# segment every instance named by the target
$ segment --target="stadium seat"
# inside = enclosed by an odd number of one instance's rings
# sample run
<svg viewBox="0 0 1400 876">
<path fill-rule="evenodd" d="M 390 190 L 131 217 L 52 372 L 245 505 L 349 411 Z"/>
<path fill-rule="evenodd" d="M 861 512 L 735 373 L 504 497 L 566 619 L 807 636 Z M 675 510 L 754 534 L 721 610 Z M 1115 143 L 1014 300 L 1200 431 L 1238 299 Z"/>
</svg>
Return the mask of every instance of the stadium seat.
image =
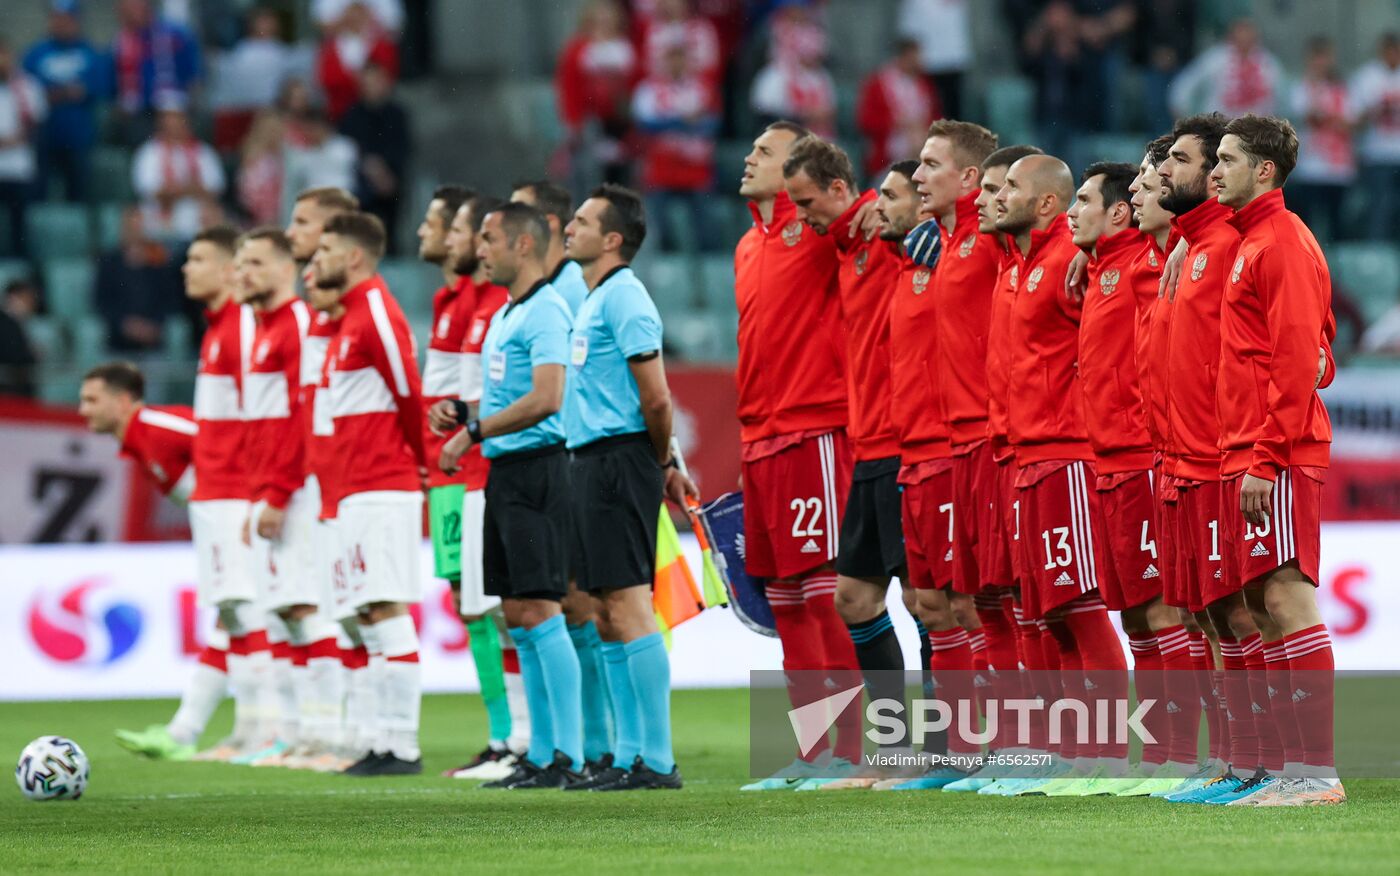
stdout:
<svg viewBox="0 0 1400 876">
<path fill-rule="evenodd" d="M 82 372 L 104 361 L 107 357 L 107 328 L 105 322 L 99 317 L 92 315 L 82 315 L 69 323 L 73 341 L 73 355 L 71 361 Z"/>
<path fill-rule="evenodd" d="M 1110 134 L 1084 134 L 1074 139 L 1071 149 L 1072 166 L 1077 172 L 1090 163 L 1102 161 L 1128 162 L 1136 167 L 1141 161 L 1149 138 L 1146 134 L 1128 133 Z"/>
<path fill-rule="evenodd" d="M 188 319 L 177 315 L 166 319 L 163 325 L 162 344 L 165 355 L 174 360 L 188 359 L 191 355 L 193 330 Z"/>
<path fill-rule="evenodd" d="M 99 204 L 96 209 L 97 227 L 97 247 L 99 252 L 104 252 L 117 248 L 120 243 L 122 215 L 125 205 L 118 202 L 105 202 Z"/>
<path fill-rule="evenodd" d="M 691 310 L 677 310 L 667 314 L 665 320 L 665 334 L 667 345 L 679 357 L 687 361 L 702 362 L 722 361 L 726 359 L 726 346 L 722 336 L 723 330 L 719 323 L 708 313 Z"/>
<path fill-rule="evenodd" d="M 986 113 L 990 127 L 999 133 L 1001 143 L 1005 145 L 1033 142 L 1034 86 L 1028 78 L 1017 76 L 1000 76 L 988 80 L 985 93 Z"/>
<path fill-rule="evenodd" d="M 27 239 L 31 254 L 35 258 L 42 261 L 54 258 L 89 255 L 91 240 L 87 210 L 84 206 L 61 203 L 40 203 L 31 207 L 27 213 L 26 224 Z"/>
<path fill-rule="evenodd" d="M 89 192 L 89 196 L 93 202 L 107 202 L 128 203 L 134 199 L 134 193 L 131 186 L 130 153 L 124 147 L 100 146 L 93 151 Z"/>
<path fill-rule="evenodd" d="M 701 300 L 707 312 L 721 312 L 735 309 L 735 292 L 734 263 L 732 255 L 709 255 L 701 261 Z"/>
<path fill-rule="evenodd" d="M 12 281 L 29 277 L 31 273 L 29 265 L 26 261 L 19 259 L 0 259 L 0 291 Z"/>
<path fill-rule="evenodd" d="M 59 360 L 67 354 L 67 345 L 60 323 L 52 317 L 36 317 L 25 323 L 25 331 L 35 355 L 41 362 Z"/>
<path fill-rule="evenodd" d="M 1400 286 L 1400 248 L 1394 244 L 1382 242 L 1354 242 L 1333 245 L 1327 254 L 1333 281 L 1348 293 L 1359 306 L 1369 325 L 1397 303 L 1397 291 Z"/>
<path fill-rule="evenodd" d="M 425 322 L 430 321 L 433 295 L 442 284 L 441 272 L 437 266 L 409 258 L 390 258 L 380 263 L 379 272 L 411 322 L 420 318 Z"/>
<path fill-rule="evenodd" d="M 96 267 L 89 258 L 60 258 L 46 261 L 43 268 L 45 293 L 49 314 L 69 324 L 92 311 L 92 298 Z"/>
<path fill-rule="evenodd" d="M 686 255 L 652 253 L 635 268 L 638 276 L 646 286 L 658 308 L 664 315 L 670 312 L 695 307 L 697 300 L 698 263 L 693 257 Z"/>
</svg>

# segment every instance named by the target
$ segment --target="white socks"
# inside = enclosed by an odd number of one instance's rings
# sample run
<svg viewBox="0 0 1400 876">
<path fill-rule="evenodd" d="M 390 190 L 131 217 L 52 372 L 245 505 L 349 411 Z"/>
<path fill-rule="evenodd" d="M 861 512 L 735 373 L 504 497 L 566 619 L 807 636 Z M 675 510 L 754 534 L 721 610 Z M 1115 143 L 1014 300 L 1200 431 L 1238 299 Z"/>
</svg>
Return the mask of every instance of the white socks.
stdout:
<svg viewBox="0 0 1400 876">
<path fill-rule="evenodd" d="M 380 621 L 372 626 L 382 654 L 378 679 L 380 730 L 380 751 L 388 751 L 402 760 L 415 761 L 421 757 L 418 740 L 421 705 L 422 682 L 418 651 L 419 645 L 417 633 L 411 616 L 405 614 Z"/>
</svg>

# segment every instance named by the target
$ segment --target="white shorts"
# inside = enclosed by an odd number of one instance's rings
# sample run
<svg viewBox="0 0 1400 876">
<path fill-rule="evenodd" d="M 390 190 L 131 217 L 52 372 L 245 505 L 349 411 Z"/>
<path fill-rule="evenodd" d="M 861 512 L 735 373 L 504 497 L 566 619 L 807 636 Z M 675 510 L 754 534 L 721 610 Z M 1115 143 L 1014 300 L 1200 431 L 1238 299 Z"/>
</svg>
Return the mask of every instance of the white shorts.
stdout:
<svg viewBox="0 0 1400 876">
<path fill-rule="evenodd" d="M 190 525 L 197 559 L 197 591 L 200 604 L 209 605 L 240 601 L 251 602 L 257 598 L 257 588 L 251 566 L 251 553 L 242 540 L 243 526 L 250 510 L 247 500 L 206 500 L 188 503 Z"/>
<path fill-rule="evenodd" d="M 256 521 L 266 506 L 264 502 L 254 503 L 250 510 L 252 548 L 260 599 L 267 609 L 274 611 L 294 605 L 318 605 L 322 594 L 323 585 L 318 574 L 315 539 L 315 532 L 320 506 L 319 488 L 314 478 L 310 478 L 304 486 L 293 493 L 287 506 L 281 536 L 275 540 L 264 539 L 256 534 Z"/>
<path fill-rule="evenodd" d="M 318 603 L 322 611 L 327 613 L 331 620 L 338 621 L 356 616 L 355 606 L 351 604 L 347 572 L 348 566 L 340 533 L 339 519 L 332 518 L 319 520 L 315 530 L 316 573 L 320 596 Z"/>
<path fill-rule="evenodd" d="M 419 492 L 391 491 L 371 491 L 352 495 L 340 500 L 338 512 L 339 530 L 346 558 L 350 605 L 357 609 L 369 604 L 386 602 L 415 603 L 422 599 L 422 575 L 420 570 L 423 535 L 423 495 Z"/>
<path fill-rule="evenodd" d="M 485 490 L 469 490 L 464 493 L 461 533 L 460 604 L 459 611 L 464 616 L 484 615 L 501 604 L 500 597 L 485 595 L 484 590 L 483 538 L 484 529 Z"/>
</svg>

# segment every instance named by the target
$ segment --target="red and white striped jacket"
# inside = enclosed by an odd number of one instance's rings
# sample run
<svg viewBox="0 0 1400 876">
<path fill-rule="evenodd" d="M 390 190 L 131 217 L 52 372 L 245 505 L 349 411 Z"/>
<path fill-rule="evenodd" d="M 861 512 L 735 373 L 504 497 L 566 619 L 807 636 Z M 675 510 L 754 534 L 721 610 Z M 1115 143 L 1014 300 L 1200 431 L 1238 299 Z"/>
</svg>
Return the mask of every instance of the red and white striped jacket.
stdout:
<svg viewBox="0 0 1400 876">
<path fill-rule="evenodd" d="M 369 491 L 416 491 L 420 489 L 419 469 L 427 464 L 423 442 L 423 407 L 421 382 L 412 335 L 406 317 L 378 274 L 350 289 L 341 300 L 345 310 L 337 333 L 331 340 L 326 366 L 333 434 L 330 446 L 344 465 L 338 476 L 338 498 Z"/>
<path fill-rule="evenodd" d="M 195 471 L 192 462 L 194 440 L 198 430 L 193 409 L 186 406 L 142 406 L 129 421 L 121 442 L 120 453 L 140 466 L 164 495 L 178 502 L 187 501 L 195 485 Z"/>
<path fill-rule="evenodd" d="M 336 516 L 337 465 L 332 444 L 333 428 L 329 405 L 329 390 L 325 380 L 327 355 L 331 340 L 338 330 L 339 322 L 322 311 L 314 315 L 307 334 L 302 341 L 300 378 L 302 398 L 302 427 L 304 431 L 304 449 L 303 460 L 306 476 L 316 476 L 321 496 L 320 518 L 331 519 Z"/>
<path fill-rule="evenodd" d="M 307 305 L 299 299 L 292 299 L 273 311 L 257 314 L 249 370 L 244 379 L 244 408 L 248 465 L 254 501 L 265 501 L 274 508 L 285 508 L 291 496 L 305 481 L 301 393 L 300 389 L 302 344 L 312 322 Z"/>
<path fill-rule="evenodd" d="M 251 493 L 245 457 L 244 439 L 246 434 L 242 404 L 243 375 L 247 372 L 255 323 L 254 311 L 231 300 L 217 311 L 207 311 L 208 326 L 203 338 L 194 393 L 194 415 L 198 430 L 194 440 L 193 458 L 197 482 L 189 501 L 248 499 Z"/>
<path fill-rule="evenodd" d="M 423 390 L 425 410 L 441 399 L 457 398 L 470 402 L 479 401 L 482 388 L 481 345 L 492 314 L 504 304 L 509 295 L 503 287 L 488 283 L 478 285 L 468 276 L 463 276 L 452 287 L 441 287 L 434 297 L 433 328 L 423 373 Z M 461 459 L 459 473 L 451 476 L 444 474 L 436 464 L 442 448 L 449 438 L 435 435 L 425 423 L 424 441 L 429 473 L 428 484 L 429 488 L 462 482 L 470 490 L 483 490 L 489 466 L 480 451 L 480 445 L 474 445 Z"/>
</svg>

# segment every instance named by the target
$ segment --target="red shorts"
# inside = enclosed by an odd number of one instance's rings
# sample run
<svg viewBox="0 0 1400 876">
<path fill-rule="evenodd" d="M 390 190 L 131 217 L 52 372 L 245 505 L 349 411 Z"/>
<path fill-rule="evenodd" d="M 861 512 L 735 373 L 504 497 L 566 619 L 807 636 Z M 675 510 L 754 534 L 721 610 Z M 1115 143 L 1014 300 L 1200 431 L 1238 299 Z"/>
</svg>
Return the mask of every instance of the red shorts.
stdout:
<svg viewBox="0 0 1400 876">
<path fill-rule="evenodd" d="M 1236 591 L 1229 589 L 1224 577 L 1221 560 L 1221 541 L 1219 529 L 1220 481 L 1195 481 L 1179 480 L 1178 516 L 1179 556 L 1186 583 L 1187 609 L 1194 612 L 1200 611 L 1213 602 Z"/>
<path fill-rule="evenodd" d="M 936 459 L 902 468 L 897 481 L 902 485 L 901 500 L 904 541 L 909 582 L 914 589 L 924 590 L 942 588 L 952 580 L 953 568 L 954 508 L 952 460 Z"/>
<path fill-rule="evenodd" d="M 1316 586 L 1319 579 L 1320 547 L 1320 506 L 1324 469 L 1291 467 L 1281 472 L 1276 480 L 1272 500 L 1273 513 L 1262 526 L 1256 526 L 1245 520 L 1239 507 L 1243 473 L 1222 482 L 1220 515 L 1226 583 L 1236 590 L 1252 583 L 1291 561 L 1295 561 L 1305 576 Z"/>
<path fill-rule="evenodd" d="M 990 442 L 984 440 L 969 452 L 953 457 L 953 500 L 956 511 L 953 552 L 953 587 L 957 592 L 974 595 L 985 586 L 1001 586 L 1010 582 L 991 578 L 992 565 L 991 548 L 995 530 L 996 507 L 993 500 L 996 489 L 997 467 Z"/>
<path fill-rule="evenodd" d="M 1017 469 L 1013 456 L 997 463 L 996 499 L 997 503 L 997 530 L 995 542 L 992 546 L 991 566 L 994 580 L 1008 579 L 1008 586 L 1018 587 L 1028 580 L 1024 555 L 1019 537 L 1020 531 L 1020 496 L 1015 484 Z"/>
<path fill-rule="evenodd" d="M 812 436 L 792 436 L 792 440 L 772 439 L 745 446 L 742 470 L 744 490 L 745 563 L 748 575 L 764 578 L 786 578 L 796 576 L 836 559 L 842 508 L 851 480 L 852 452 L 844 430 Z"/>
<path fill-rule="evenodd" d="M 1162 579 L 1156 521 L 1155 475 L 1150 470 L 1097 477 L 1097 488 L 1101 518 L 1101 530 L 1105 537 L 1104 563 L 1098 572 L 1101 598 L 1110 610 L 1120 611 L 1141 605 L 1162 594 Z"/>
<path fill-rule="evenodd" d="M 1178 608 L 1187 608 L 1189 600 L 1187 565 L 1183 560 L 1179 531 L 1180 515 L 1178 480 L 1170 475 L 1162 475 L 1157 484 L 1156 497 L 1156 530 L 1160 569 L 1163 575 L 1163 603 Z"/>
<path fill-rule="evenodd" d="M 1020 498 L 1022 543 L 1031 585 L 1022 585 L 1022 605 L 1028 617 L 1040 618 L 1058 607 L 1098 588 L 1098 570 L 1103 562 L 1102 535 L 1096 522 L 1099 516 L 1097 492 L 1092 488 L 1095 478 L 1092 463 L 1084 461 L 1053 461 L 1020 467 L 1016 481 Z"/>
</svg>

